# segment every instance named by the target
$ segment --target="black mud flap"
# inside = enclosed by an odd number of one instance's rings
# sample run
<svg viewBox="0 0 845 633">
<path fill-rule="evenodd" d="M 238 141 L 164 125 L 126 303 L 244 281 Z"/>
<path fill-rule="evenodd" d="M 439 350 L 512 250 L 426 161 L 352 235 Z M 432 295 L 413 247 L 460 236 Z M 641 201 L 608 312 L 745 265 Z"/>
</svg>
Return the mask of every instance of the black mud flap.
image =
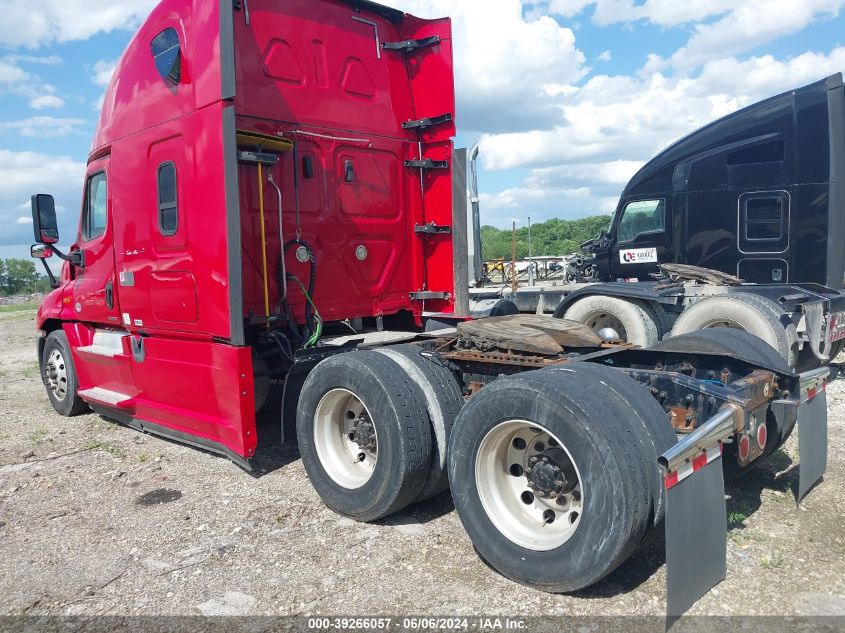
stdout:
<svg viewBox="0 0 845 633">
<path fill-rule="evenodd" d="M 827 462 L 827 398 L 824 383 L 816 390 L 811 390 L 808 394 L 808 398 L 798 407 L 799 452 L 800 460 L 798 493 L 796 502 L 800 503 L 806 495 L 821 479 L 825 473 Z"/>
<path fill-rule="evenodd" d="M 702 454 L 675 473 L 667 473 L 665 480 L 666 490 L 666 508 L 665 527 L 667 578 L 667 626 L 669 626 L 714 586 L 726 577 L 726 549 L 727 529 L 725 496 L 720 445 Z"/>
</svg>

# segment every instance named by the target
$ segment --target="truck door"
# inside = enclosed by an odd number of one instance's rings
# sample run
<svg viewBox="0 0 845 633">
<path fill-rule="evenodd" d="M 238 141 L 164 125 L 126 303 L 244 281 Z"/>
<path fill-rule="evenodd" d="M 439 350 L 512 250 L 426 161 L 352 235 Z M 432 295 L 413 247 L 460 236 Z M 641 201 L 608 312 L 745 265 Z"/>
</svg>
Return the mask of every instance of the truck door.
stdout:
<svg viewBox="0 0 845 633">
<path fill-rule="evenodd" d="M 75 314 L 80 321 L 96 324 L 119 325 L 119 313 L 115 283 L 114 234 L 109 187 L 109 158 L 105 157 L 91 163 L 87 173 L 77 245 L 84 255 L 84 267 L 76 267 L 73 296 Z"/>
<path fill-rule="evenodd" d="M 616 233 L 611 253 L 610 270 L 612 278 L 633 281 L 650 281 L 649 275 L 657 271 L 657 264 L 669 261 L 670 231 L 668 225 L 667 201 L 662 198 L 627 200 L 612 230 Z"/>
</svg>

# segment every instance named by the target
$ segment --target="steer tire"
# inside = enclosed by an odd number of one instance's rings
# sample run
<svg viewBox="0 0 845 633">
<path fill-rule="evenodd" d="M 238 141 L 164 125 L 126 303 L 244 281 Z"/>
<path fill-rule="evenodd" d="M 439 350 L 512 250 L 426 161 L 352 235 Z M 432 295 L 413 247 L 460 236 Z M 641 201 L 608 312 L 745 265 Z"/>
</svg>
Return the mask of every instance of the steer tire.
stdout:
<svg viewBox="0 0 845 633">
<path fill-rule="evenodd" d="M 426 482 L 430 471 L 432 455 L 431 425 L 426 410 L 424 397 L 419 388 L 393 359 L 372 351 L 355 351 L 334 356 L 322 361 L 310 372 L 301 390 L 297 407 L 297 439 L 304 466 L 312 484 L 326 505 L 337 512 L 359 521 L 374 521 L 399 511 L 417 498 Z M 345 392 L 354 395 L 365 408 L 375 430 L 377 453 L 369 479 L 359 485 L 343 485 L 328 472 L 337 468 L 338 464 L 326 464 L 321 461 L 319 446 L 327 446 L 324 440 L 318 446 L 315 421 L 320 411 L 330 410 L 325 399 L 331 392 L 341 395 Z M 334 417 L 327 415 L 320 424 L 322 429 L 331 428 Z M 337 461 L 346 464 L 345 454 L 338 453 Z M 337 437 L 343 438 L 345 434 L 338 430 Z"/>
<path fill-rule="evenodd" d="M 649 429 L 641 420 L 656 412 L 648 398 L 643 399 L 627 377 L 615 370 L 574 363 L 564 368 L 539 370 L 497 380 L 473 397 L 461 410 L 453 430 L 448 457 L 450 483 L 456 510 L 479 555 L 493 568 L 514 581 L 550 592 L 572 592 L 596 583 L 627 559 L 651 531 L 655 518 L 654 496 L 662 484 L 655 475 L 657 453 Z M 534 509 L 524 499 L 522 475 L 515 475 L 510 452 L 505 457 L 489 449 L 490 438 L 513 425 L 534 432 L 548 431 L 572 457 L 583 491 L 581 513 L 569 523 L 577 526 L 563 543 L 548 542 L 542 547 L 531 547 L 508 535 L 499 525 L 514 525 L 513 521 L 501 516 L 522 517 L 519 499 L 529 509 Z M 485 473 L 500 466 L 506 471 L 501 489 Z M 515 521 L 519 528 L 542 532 L 535 521 Z M 483 493 L 500 501 L 484 506 Z M 654 402 L 664 423 L 668 426 L 665 412 Z M 512 488 L 507 473 L 516 478 Z"/>
<path fill-rule="evenodd" d="M 432 428 L 432 453 L 431 468 L 426 482 L 417 499 L 421 501 L 428 499 L 448 489 L 447 454 L 448 443 L 455 420 L 464 403 L 464 399 L 456 378 L 441 359 L 425 353 L 420 347 L 412 345 L 394 345 L 375 350 L 396 362 L 419 388 L 424 397 Z"/>
<path fill-rule="evenodd" d="M 786 361 L 790 367 L 794 367 L 797 359 L 798 337 L 797 331 L 789 316 L 777 303 L 766 298 L 750 294 L 733 294 L 729 296 L 709 297 L 698 302 L 684 310 L 675 322 L 670 335 L 672 337 L 714 327 L 739 329 L 751 333 L 764 341 L 778 352 Z"/>
<path fill-rule="evenodd" d="M 41 361 L 41 377 L 54 410 L 63 416 L 74 416 L 90 410 L 87 404 L 78 394 L 79 384 L 73 359 L 66 335 L 62 330 L 55 330 L 48 335 L 43 349 Z M 58 362 L 56 366 L 57 376 L 63 376 L 59 381 L 63 387 L 55 389 L 50 387 L 51 358 Z"/>
<path fill-rule="evenodd" d="M 608 318 L 613 318 L 623 326 L 625 332 L 618 332 L 624 341 L 643 347 L 650 347 L 659 341 L 663 333 L 662 320 L 656 311 L 644 301 L 597 295 L 590 295 L 576 301 L 564 310 L 558 309 L 553 316 L 582 323 L 590 327 L 597 332 L 601 329 L 602 322 Z"/>
</svg>

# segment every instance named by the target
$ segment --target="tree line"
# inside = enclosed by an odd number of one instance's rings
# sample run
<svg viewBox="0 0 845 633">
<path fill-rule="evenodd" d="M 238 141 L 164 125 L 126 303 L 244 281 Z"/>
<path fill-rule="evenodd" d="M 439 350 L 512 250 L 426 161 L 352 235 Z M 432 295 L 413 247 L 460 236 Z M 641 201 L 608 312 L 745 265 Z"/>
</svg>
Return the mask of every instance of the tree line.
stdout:
<svg viewBox="0 0 845 633">
<path fill-rule="evenodd" d="M 598 215 L 572 220 L 553 219 L 531 226 L 531 256 L 563 256 L 578 252 L 580 244 L 598 235 L 601 230 L 608 228 L 611 217 L 607 215 Z M 508 229 L 501 229 L 491 226 L 483 226 L 481 230 L 482 256 L 484 260 L 501 259 L 511 260 L 512 252 L 512 231 Z M 528 226 L 517 228 L 516 235 L 517 259 L 524 259 L 528 257 Z"/>
<path fill-rule="evenodd" d="M 0 259 L 0 295 L 6 296 L 22 294 L 41 293 L 49 291 L 49 283 L 46 277 L 38 272 L 35 262 L 31 260 L 15 258 Z"/>
</svg>

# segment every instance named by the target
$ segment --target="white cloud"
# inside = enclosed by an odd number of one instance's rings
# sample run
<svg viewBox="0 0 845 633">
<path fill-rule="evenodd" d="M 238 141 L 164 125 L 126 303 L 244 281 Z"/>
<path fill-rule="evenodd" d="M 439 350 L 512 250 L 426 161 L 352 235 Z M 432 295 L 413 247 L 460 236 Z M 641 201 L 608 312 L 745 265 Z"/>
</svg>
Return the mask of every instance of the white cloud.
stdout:
<svg viewBox="0 0 845 633">
<path fill-rule="evenodd" d="M 112 0 L 108 3 L 100 2 L 93 6 L 89 0 L 40 0 L 36 3 L 29 0 L 5 0 L 3 8 L 3 18 L 0 22 L 0 44 L 12 47 L 37 48 L 46 44 L 76 40 L 84 40 L 99 32 L 110 32 L 117 29 L 130 29 L 136 27 L 156 4 L 157 0 Z"/>
<path fill-rule="evenodd" d="M 592 20 L 597 24 L 602 25 L 643 20 L 665 27 L 671 27 L 692 22 L 696 22 L 726 13 L 738 3 L 731 0 L 686 0 L 682 2 L 677 0 L 647 0 L 641 4 L 635 4 L 634 0 L 547 0 L 547 9 L 550 13 L 566 18 L 572 18 L 593 6 Z"/>
<path fill-rule="evenodd" d="M 519 0 L 498 0 L 493 8 L 488 0 L 383 0 L 388 4 L 422 17 L 450 16 L 453 21 L 453 37 L 459 123 L 463 131 L 527 129 L 542 123 L 550 123 L 557 115 L 544 89 L 548 85 L 567 85 L 577 81 L 587 73 L 584 54 L 576 48 L 574 32 L 547 16 L 528 21 L 523 16 L 523 2 Z"/>
<path fill-rule="evenodd" d="M 15 54 L 6 56 L 6 60 L 12 63 L 18 64 L 21 63 L 45 65 L 56 65 L 62 63 L 63 59 L 58 55 L 53 54 L 48 56 L 34 55 L 28 55 Z"/>
<path fill-rule="evenodd" d="M 666 61 L 654 55 L 646 66 L 646 72 L 669 66 L 677 70 L 691 70 L 709 61 L 743 53 L 775 39 L 801 30 L 817 19 L 836 16 L 845 4 L 845 0 L 746 0 L 739 4 L 727 15 L 715 22 L 696 25 L 693 34 L 685 45 L 679 49 Z"/>
<path fill-rule="evenodd" d="M 31 217 L 22 216 L 17 218 L 16 223 L 18 225 L 31 225 L 32 223 L 32 217 Z"/>
<path fill-rule="evenodd" d="M 606 50 L 597 56 L 597 61 L 605 62 L 609 62 L 612 61 L 612 54 L 610 50 Z"/>
<path fill-rule="evenodd" d="M 30 100 L 29 105 L 32 109 L 60 108 L 65 105 L 65 101 L 59 97 L 51 94 L 37 96 Z"/>
<path fill-rule="evenodd" d="M 526 184 L 536 187 L 550 187 L 573 186 L 578 184 L 609 185 L 618 190 L 642 167 L 644 161 L 618 160 L 601 163 L 581 163 L 534 169 L 526 181 Z"/>
<path fill-rule="evenodd" d="M 7 58 L 8 59 L 0 59 L 0 84 L 8 84 L 25 81 L 31 76 L 13 61 Z"/>
<path fill-rule="evenodd" d="M 45 138 L 66 136 L 80 131 L 79 127 L 85 123 L 85 120 L 76 118 L 59 118 L 47 116 L 37 116 L 22 120 L 12 121 L 0 122 L 0 131 L 5 130 L 16 130 L 21 136 L 32 137 L 41 137 Z"/>
<path fill-rule="evenodd" d="M 836 16 L 845 4 L 845 0 L 744 0 L 740 3 L 733 0 L 646 0 L 639 5 L 633 0 L 544 0 L 544 5 L 551 14 L 571 18 L 593 7 L 592 21 L 598 25 L 642 21 L 668 28 L 693 23 L 693 33 L 686 44 L 666 60 L 652 54 L 644 74 L 670 67 L 684 71 L 691 70 L 711 60 L 723 58 L 749 51 L 776 38 L 799 31 L 816 19 Z"/>
<path fill-rule="evenodd" d="M 836 48 L 828 54 L 806 53 L 787 61 L 779 61 L 770 56 L 752 58 L 746 61 L 727 59 L 706 64 L 698 77 L 666 78 L 658 72 L 647 78 L 595 76 L 560 104 L 561 122 L 553 128 L 524 133 L 488 134 L 482 137 L 481 154 L 487 168 L 496 170 L 527 166 L 541 166 L 645 160 L 674 140 L 711 121 L 758 100 L 822 78 L 845 67 L 845 48 Z"/>
<path fill-rule="evenodd" d="M 5 227 L 0 233 L 0 245 L 23 244 L 32 239 L 31 226 L 28 222 L 29 198 L 36 193 L 51 193 L 56 197 L 57 211 L 63 207 L 78 208 L 85 169 L 85 164 L 68 156 L 59 156 L 30 152 L 16 152 L 0 148 L 0 173 L 4 174 L 0 181 L 0 226 Z M 60 214 L 60 232 L 63 238 L 71 238 L 75 230 L 76 214 Z"/>
<path fill-rule="evenodd" d="M 498 193 L 485 193 L 480 196 L 480 206 L 482 210 L 482 223 L 487 225 L 502 226 L 510 226 L 513 219 L 517 219 L 520 225 L 527 223 L 527 216 L 531 217 L 532 223 L 538 223 L 553 218 L 572 219 L 598 213 L 610 213 L 615 209 L 617 197 L 598 197 L 589 186 L 572 188 L 558 187 L 547 188 L 527 186 L 510 188 Z"/>
<path fill-rule="evenodd" d="M 93 67 L 93 75 L 91 78 L 92 83 L 93 83 L 104 88 L 107 87 L 110 81 L 116 65 L 116 60 L 100 60 L 95 63 Z"/>
</svg>

